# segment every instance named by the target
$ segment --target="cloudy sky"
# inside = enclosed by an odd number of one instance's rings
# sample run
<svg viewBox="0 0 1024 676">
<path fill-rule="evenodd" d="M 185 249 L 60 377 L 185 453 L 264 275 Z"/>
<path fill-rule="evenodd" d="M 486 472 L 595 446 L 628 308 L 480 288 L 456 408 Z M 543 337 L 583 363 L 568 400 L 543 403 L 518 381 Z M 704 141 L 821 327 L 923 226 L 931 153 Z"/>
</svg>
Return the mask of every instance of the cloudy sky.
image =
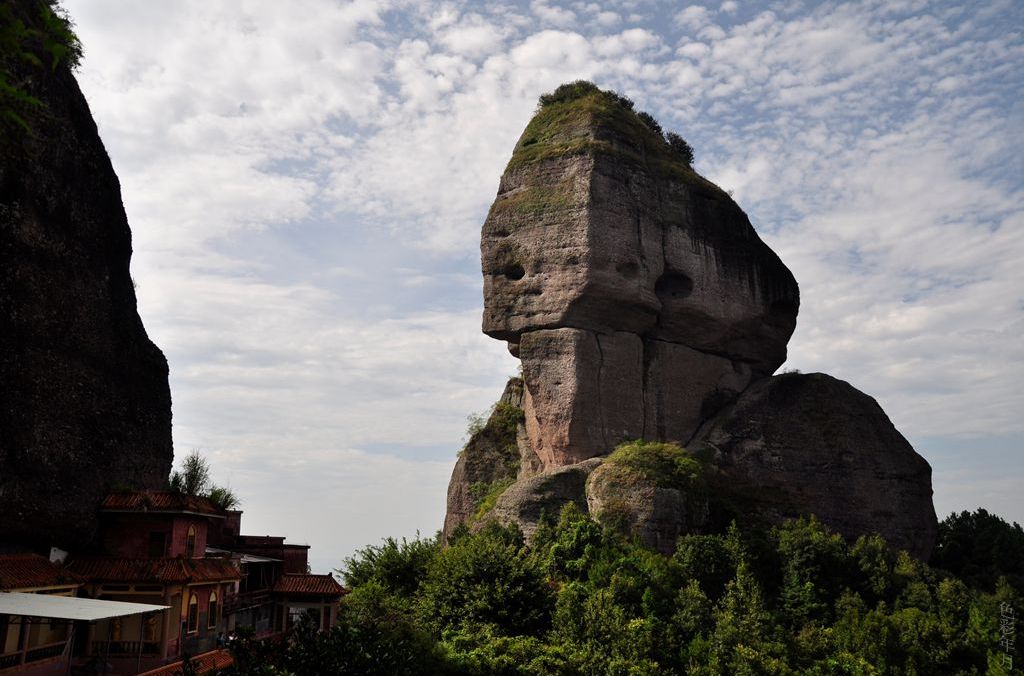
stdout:
<svg viewBox="0 0 1024 676">
<path fill-rule="evenodd" d="M 245 530 L 310 543 L 314 570 L 329 571 L 356 548 L 389 535 L 431 534 L 441 526 L 447 481 L 470 414 L 487 410 L 517 366 L 502 344 L 480 334 L 479 230 L 505 164 L 540 95 L 565 81 L 584 78 L 625 94 L 695 146 L 696 169 L 730 192 L 801 282 L 802 308 L 786 368 L 828 372 L 873 395 L 933 468 L 938 514 L 981 506 L 1023 522 L 1024 335 L 1024 4 L 1011 0 L 970 3 L 916 0 L 719 2 L 704 5 L 648 0 L 614 2 L 422 2 L 406 0 L 173 0 L 64 0 L 86 48 L 79 77 L 117 171 L 134 237 L 133 269 L 143 322 L 170 362 L 176 453 L 199 447 L 243 500 Z"/>
</svg>

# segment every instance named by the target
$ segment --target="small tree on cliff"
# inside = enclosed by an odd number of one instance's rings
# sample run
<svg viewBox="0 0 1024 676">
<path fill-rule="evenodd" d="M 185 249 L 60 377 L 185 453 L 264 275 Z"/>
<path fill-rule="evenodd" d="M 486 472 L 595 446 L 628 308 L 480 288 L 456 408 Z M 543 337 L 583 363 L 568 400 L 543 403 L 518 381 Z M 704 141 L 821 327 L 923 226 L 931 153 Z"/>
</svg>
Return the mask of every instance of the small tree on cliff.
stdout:
<svg viewBox="0 0 1024 676">
<path fill-rule="evenodd" d="M 681 136 L 674 132 L 666 132 L 666 139 L 672 149 L 677 152 L 688 166 L 692 166 L 694 159 L 694 152 L 692 146 Z"/>
<path fill-rule="evenodd" d="M 172 490 L 187 495 L 207 498 L 222 510 L 232 509 L 240 504 L 240 500 L 230 488 L 213 484 L 211 479 L 209 463 L 200 453 L 197 449 L 193 449 L 182 461 L 181 469 L 173 472 L 170 478 L 170 486 Z"/>
</svg>

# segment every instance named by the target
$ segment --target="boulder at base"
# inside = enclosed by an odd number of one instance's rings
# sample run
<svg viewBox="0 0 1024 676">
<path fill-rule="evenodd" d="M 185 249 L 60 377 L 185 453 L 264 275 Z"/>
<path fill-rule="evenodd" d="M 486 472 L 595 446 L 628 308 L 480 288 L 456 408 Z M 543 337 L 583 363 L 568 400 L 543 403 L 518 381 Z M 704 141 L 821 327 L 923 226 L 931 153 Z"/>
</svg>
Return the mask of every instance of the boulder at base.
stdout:
<svg viewBox="0 0 1024 676">
<path fill-rule="evenodd" d="M 809 374 L 785 374 L 757 382 L 747 389 L 736 403 L 721 413 L 698 434 L 699 442 L 714 448 L 717 471 L 708 476 L 712 491 L 718 500 L 730 503 L 741 519 L 756 516 L 773 523 L 804 514 L 814 514 L 824 523 L 850 539 L 866 533 L 880 533 L 893 547 L 905 549 L 918 559 L 929 558 L 938 528 L 932 500 L 931 467 L 896 429 L 876 401 L 845 382 L 821 373 Z"/>
</svg>

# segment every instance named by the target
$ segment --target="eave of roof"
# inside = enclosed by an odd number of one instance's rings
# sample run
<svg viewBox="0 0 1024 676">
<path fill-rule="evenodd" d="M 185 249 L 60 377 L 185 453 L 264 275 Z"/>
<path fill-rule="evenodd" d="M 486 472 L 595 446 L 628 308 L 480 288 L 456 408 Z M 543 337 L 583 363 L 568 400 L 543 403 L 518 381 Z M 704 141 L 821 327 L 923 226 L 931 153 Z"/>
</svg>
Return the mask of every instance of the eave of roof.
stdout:
<svg viewBox="0 0 1024 676">
<path fill-rule="evenodd" d="M 108 494 L 101 503 L 100 510 L 105 513 L 163 513 L 184 514 L 223 519 L 227 514 L 205 497 L 188 495 L 168 490 L 149 490 Z"/>
<path fill-rule="evenodd" d="M 320 575 L 312 574 L 285 574 L 277 579 L 272 590 L 274 593 L 323 596 L 331 596 L 342 597 L 347 591 L 329 574 Z"/>
<path fill-rule="evenodd" d="M 71 560 L 68 567 L 82 577 L 94 582 L 148 582 L 166 584 L 216 582 L 240 580 L 242 575 L 230 560 L 218 558 L 203 558 L 197 559 L 173 558 L 138 559 L 105 557 L 82 557 Z"/>
</svg>

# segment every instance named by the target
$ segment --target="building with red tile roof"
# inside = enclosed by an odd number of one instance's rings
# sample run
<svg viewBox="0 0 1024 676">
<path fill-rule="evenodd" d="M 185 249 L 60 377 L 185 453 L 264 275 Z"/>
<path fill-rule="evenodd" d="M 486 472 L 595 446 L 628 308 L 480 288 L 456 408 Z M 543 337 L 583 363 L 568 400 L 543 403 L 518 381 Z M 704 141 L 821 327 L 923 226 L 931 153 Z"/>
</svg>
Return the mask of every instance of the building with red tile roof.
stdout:
<svg viewBox="0 0 1024 676">
<path fill-rule="evenodd" d="M 229 631 L 229 615 L 224 612 L 226 598 L 235 594 L 243 576 L 237 561 L 225 556 L 206 556 L 207 538 L 210 528 L 224 520 L 227 514 L 206 498 L 168 491 L 111 492 L 100 504 L 99 542 L 103 555 L 71 554 L 65 569 L 85 580 L 82 591 L 91 598 L 153 604 L 168 607 L 165 612 L 144 617 L 96 622 L 87 626 L 82 661 L 97 658 L 112 666 L 110 673 L 137 673 L 140 668 L 156 668 L 185 654 L 206 653 L 218 647 L 218 639 Z"/>
<path fill-rule="evenodd" d="M 273 588 L 274 593 L 293 595 L 325 595 L 339 598 L 347 592 L 334 578 L 331 574 L 284 574 L 278 579 Z"/>
<path fill-rule="evenodd" d="M 44 622 L 18 615 L 0 614 L 0 673 L 17 672 L 21 674 L 43 673 L 49 670 L 66 669 L 68 662 L 65 649 L 71 634 L 70 625 L 66 622 Z M 44 594 L 50 596 L 74 596 L 85 580 L 45 557 L 32 553 L 9 553 L 0 555 L 0 593 L 13 592 Z"/>
<path fill-rule="evenodd" d="M 141 604 L 158 609 L 133 615 L 115 616 L 74 625 L 75 656 L 69 652 L 71 625 L 36 622 L 29 631 L 23 621 L 8 632 L 9 617 L 0 616 L 0 674 L 25 668 L 30 658 L 45 666 L 59 657 L 67 664 L 103 663 L 107 674 L 180 673 L 182 655 L 203 655 L 192 660 L 200 673 L 226 667 L 222 639 L 237 627 L 250 626 L 258 638 L 282 637 L 302 615 L 313 614 L 322 630 L 330 629 L 336 623 L 338 602 L 347 591 L 330 575 L 308 574 L 308 545 L 286 543 L 284 536 L 244 535 L 240 532 L 241 510 L 224 511 L 205 498 L 168 491 L 134 491 L 108 494 L 100 505 L 99 553 L 71 553 L 64 565 L 33 554 L 0 554 L 0 591 L 7 589 Z M 3 652 L 14 640 L 12 651 Z"/>
<path fill-rule="evenodd" d="M 10 554 L 0 554 L 0 591 L 18 591 L 23 592 L 73 590 L 81 585 L 85 579 L 42 556 L 31 553 L 14 553 Z"/>
</svg>

